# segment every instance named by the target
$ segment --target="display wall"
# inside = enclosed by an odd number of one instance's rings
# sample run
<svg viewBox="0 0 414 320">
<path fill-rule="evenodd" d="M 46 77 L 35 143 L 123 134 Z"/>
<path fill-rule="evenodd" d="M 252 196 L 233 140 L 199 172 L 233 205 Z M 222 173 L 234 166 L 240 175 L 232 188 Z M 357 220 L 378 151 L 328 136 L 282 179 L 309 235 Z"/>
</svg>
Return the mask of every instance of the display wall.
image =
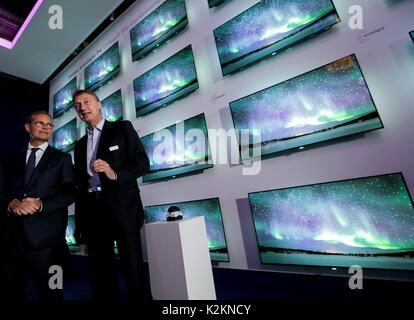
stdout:
<svg viewBox="0 0 414 320">
<path fill-rule="evenodd" d="M 298 43 L 286 50 L 228 76 L 223 76 L 214 36 L 213 30 L 256 4 L 258 0 L 239 0 L 229 1 L 209 9 L 209 1 L 186 1 L 188 26 L 158 48 L 135 62 L 132 57 L 130 30 L 164 2 L 144 0 L 135 4 L 51 82 L 50 99 L 50 109 L 52 113 L 54 94 L 76 76 L 78 88 L 84 88 L 84 69 L 114 44 L 118 41 L 120 52 L 120 74 L 95 92 L 102 100 L 121 88 L 123 107 L 123 119 L 132 121 L 139 135 L 146 136 L 161 129 L 204 112 L 208 129 L 234 129 L 229 103 L 301 75 L 349 55 L 355 54 L 383 125 L 381 129 L 315 145 L 297 148 L 258 162 L 239 164 L 239 151 L 235 132 L 231 133 L 229 141 L 233 141 L 233 147 L 224 148 L 220 160 L 225 156 L 233 159 L 233 163 L 215 163 L 214 167 L 197 174 L 160 182 L 140 183 L 141 195 L 144 206 L 148 206 L 219 197 L 230 262 L 216 262 L 215 267 L 310 273 L 337 274 L 328 266 L 313 269 L 308 266 L 280 265 L 265 265 L 261 263 L 252 215 L 249 207 L 248 193 L 379 175 L 401 171 L 412 194 L 414 189 L 414 175 L 412 139 L 414 132 L 412 121 L 414 117 L 414 45 L 409 34 L 414 25 L 414 1 L 373 0 L 333 0 L 334 5 L 341 21 L 322 33 Z M 199 88 L 187 96 L 149 114 L 136 118 L 133 80 L 147 72 L 188 45 L 192 47 Z M 349 28 L 353 21 L 348 9 L 355 4 L 361 6 L 363 14 L 363 30 Z M 61 127 L 75 116 L 73 108 L 54 120 L 57 128 Z M 209 131 L 211 152 L 213 159 L 218 155 L 216 147 L 212 146 L 212 135 Z M 85 125 L 78 121 L 78 139 L 85 133 Z"/>
</svg>

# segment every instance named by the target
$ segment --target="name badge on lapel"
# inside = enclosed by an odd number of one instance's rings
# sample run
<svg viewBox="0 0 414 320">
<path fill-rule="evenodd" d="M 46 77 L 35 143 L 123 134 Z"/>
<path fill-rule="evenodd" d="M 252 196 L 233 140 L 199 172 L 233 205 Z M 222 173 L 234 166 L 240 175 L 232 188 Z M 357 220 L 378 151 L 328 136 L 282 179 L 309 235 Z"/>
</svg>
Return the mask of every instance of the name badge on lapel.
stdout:
<svg viewBox="0 0 414 320">
<path fill-rule="evenodd" d="M 119 149 L 118 145 L 113 146 L 109 147 L 110 152 L 111 151 L 114 151 Z"/>
</svg>

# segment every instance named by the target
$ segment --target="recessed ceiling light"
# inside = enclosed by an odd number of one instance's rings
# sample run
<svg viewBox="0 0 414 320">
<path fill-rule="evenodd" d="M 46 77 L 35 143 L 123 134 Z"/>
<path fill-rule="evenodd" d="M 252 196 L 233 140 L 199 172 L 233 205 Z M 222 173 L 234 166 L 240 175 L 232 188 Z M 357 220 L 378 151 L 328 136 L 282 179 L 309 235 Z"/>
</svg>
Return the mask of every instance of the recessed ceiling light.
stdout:
<svg viewBox="0 0 414 320">
<path fill-rule="evenodd" d="M 32 8 L 26 18 L 22 17 L 23 23 L 18 23 L 12 19 L 8 20 L 8 17 L 4 15 L 0 15 L 0 28 L 2 31 L 9 27 L 9 32 L 6 39 L 6 34 L 0 35 L 0 45 L 11 50 L 15 45 L 25 30 L 43 2 L 45 0 L 37 0 Z M 11 12 L 10 15 L 14 15 Z"/>
</svg>

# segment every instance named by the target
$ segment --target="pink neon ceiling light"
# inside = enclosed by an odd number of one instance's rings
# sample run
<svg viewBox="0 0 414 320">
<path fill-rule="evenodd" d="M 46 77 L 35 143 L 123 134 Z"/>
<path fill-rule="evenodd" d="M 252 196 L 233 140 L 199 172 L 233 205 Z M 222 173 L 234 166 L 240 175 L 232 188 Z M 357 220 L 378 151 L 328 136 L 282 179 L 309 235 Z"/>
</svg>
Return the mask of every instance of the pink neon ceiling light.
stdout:
<svg viewBox="0 0 414 320">
<path fill-rule="evenodd" d="M 27 17 L 12 41 L 10 41 L 0 38 L 0 45 L 9 49 L 12 49 L 15 45 L 34 16 L 43 2 L 45 0 L 38 0 Z"/>
</svg>

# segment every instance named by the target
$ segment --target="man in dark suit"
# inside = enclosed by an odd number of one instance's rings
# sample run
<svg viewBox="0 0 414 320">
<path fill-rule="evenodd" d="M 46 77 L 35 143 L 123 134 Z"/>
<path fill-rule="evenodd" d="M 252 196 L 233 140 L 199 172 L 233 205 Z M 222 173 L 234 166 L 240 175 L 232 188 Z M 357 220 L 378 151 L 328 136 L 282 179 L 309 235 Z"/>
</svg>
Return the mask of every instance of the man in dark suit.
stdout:
<svg viewBox="0 0 414 320">
<path fill-rule="evenodd" d="M 26 150 L 19 154 L 5 157 L 1 163 L 0 174 L 0 222 L 1 226 L 0 255 L 0 295 L 2 299 L 13 300 L 24 300 L 29 275 L 31 277 L 39 299 L 50 301 L 64 300 L 62 289 L 49 286 L 50 279 L 54 273 L 50 267 L 55 265 L 62 266 L 62 260 L 66 249 L 65 234 L 67 223 L 67 207 L 74 202 L 74 178 L 73 167 L 70 155 L 60 151 L 48 145 L 48 141 L 51 135 L 53 126 L 52 120 L 48 113 L 41 111 L 29 115 L 25 128 L 30 136 L 30 141 Z"/>
<path fill-rule="evenodd" d="M 79 240 L 86 242 L 91 265 L 92 287 L 94 299 L 115 301 L 120 299 L 114 249 L 114 240 L 117 244 L 120 260 L 124 273 L 128 300 L 151 299 L 150 291 L 143 273 L 144 266 L 142 256 L 140 232 L 144 219 L 144 213 L 136 180 L 149 170 L 149 160 L 135 130 L 129 121 L 111 122 L 105 121 L 101 114 L 101 104 L 98 97 L 92 91 L 80 90 L 73 94 L 73 99 L 79 118 L 87 124 L 87 134 L 78 141 L 75 146 L 75 162 L 76 204 L 75 209 L 76 235 Z"/>
</svg>

